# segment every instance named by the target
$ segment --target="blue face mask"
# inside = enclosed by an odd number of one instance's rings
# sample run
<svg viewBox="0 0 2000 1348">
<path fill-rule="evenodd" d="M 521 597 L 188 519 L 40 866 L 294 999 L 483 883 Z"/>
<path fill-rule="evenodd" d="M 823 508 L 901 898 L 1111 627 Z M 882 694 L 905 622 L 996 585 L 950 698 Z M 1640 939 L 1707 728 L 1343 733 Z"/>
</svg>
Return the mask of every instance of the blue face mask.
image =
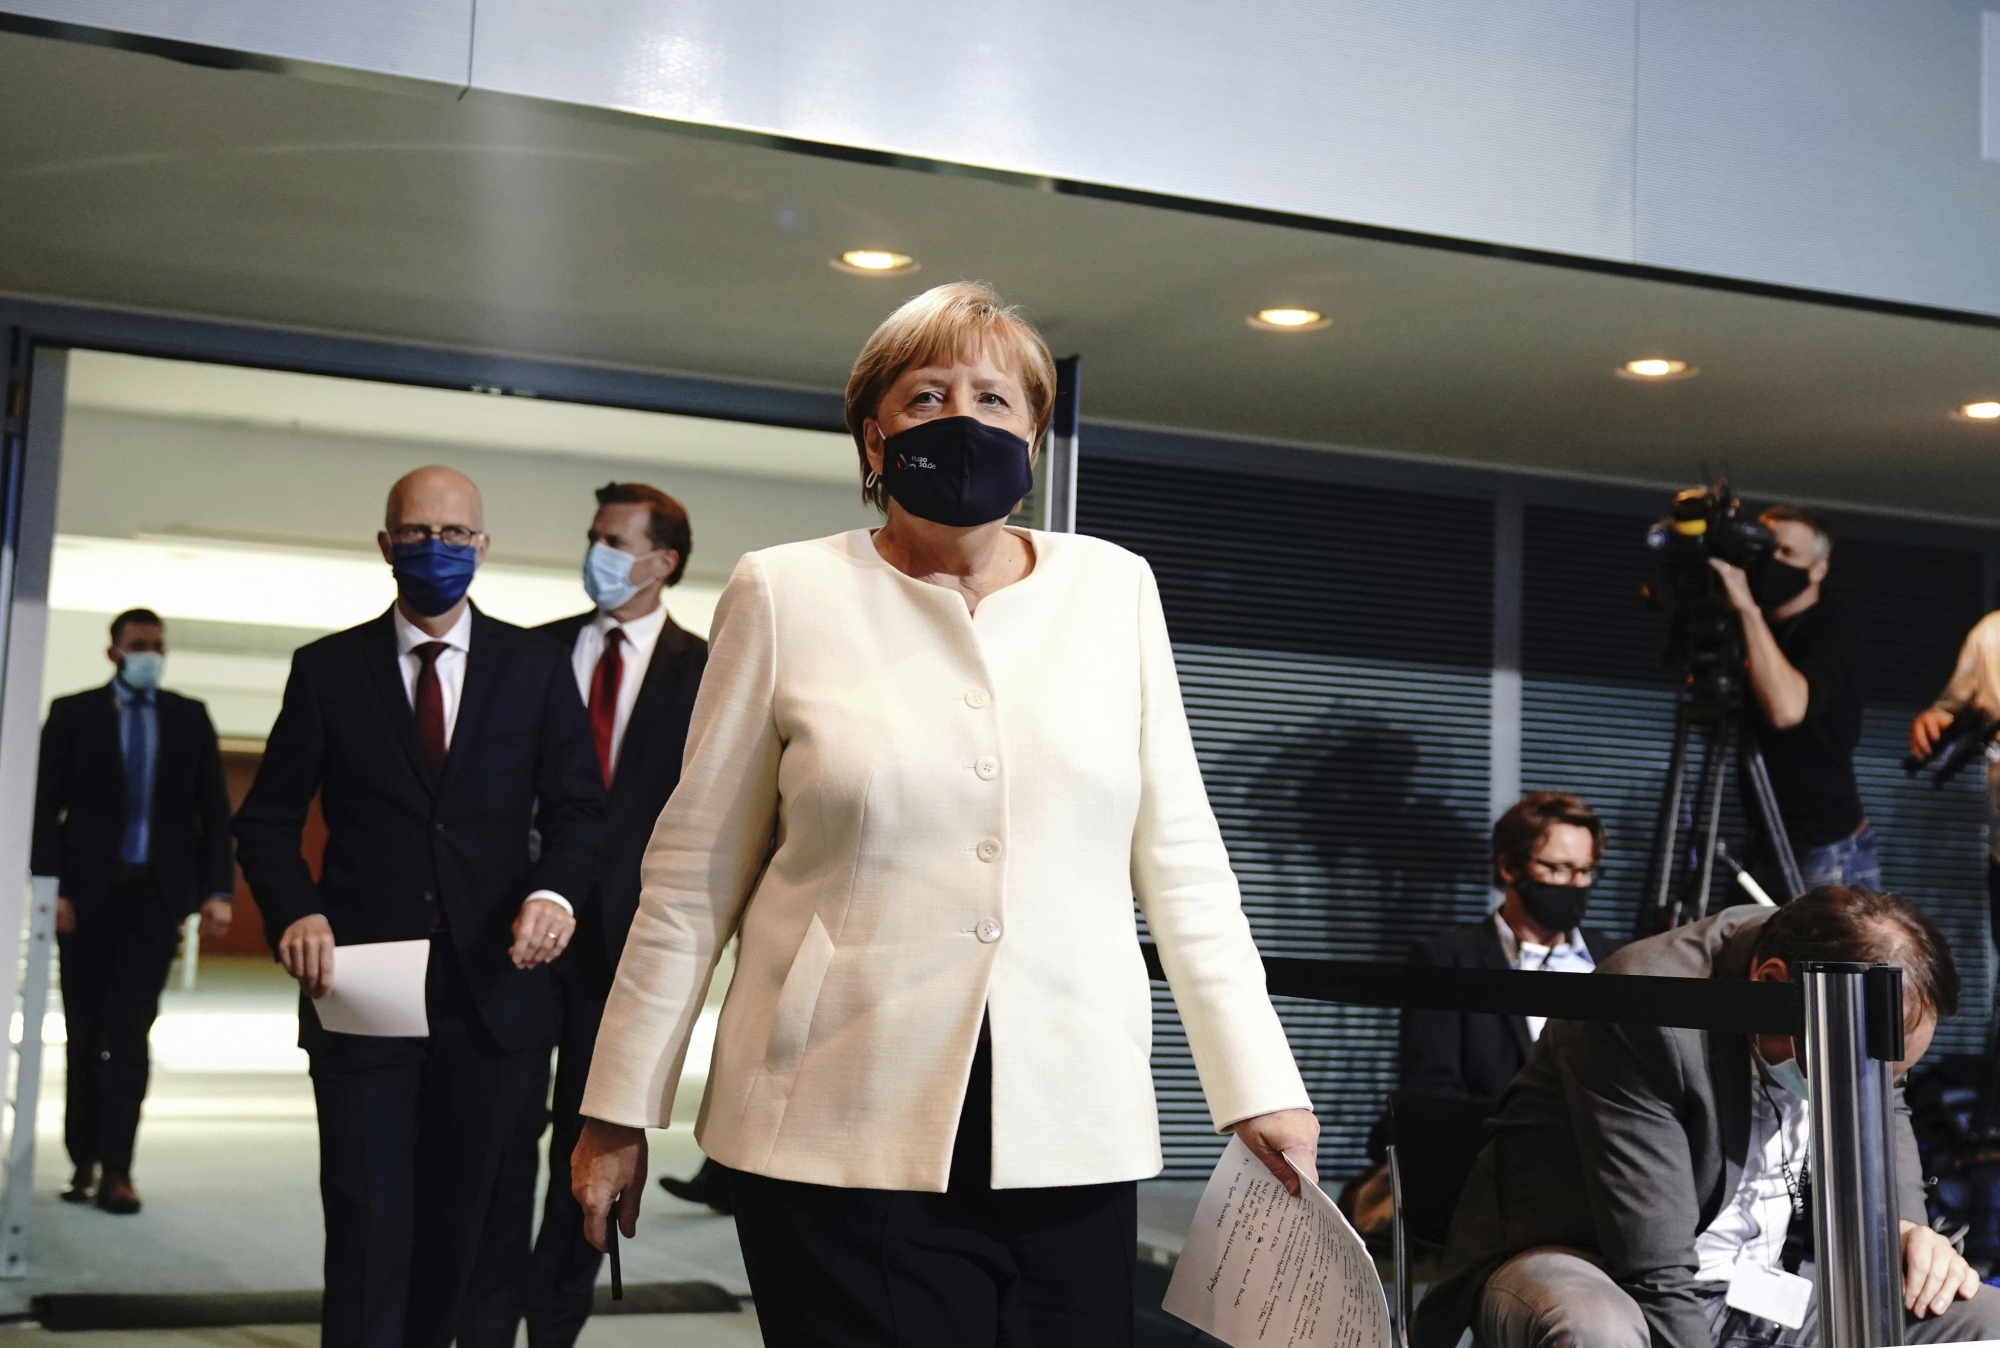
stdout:
<svg viewBox="0 0 2000 1348">
<path fill-rule="evenodd" d="M 632 582 L 630 574 L 634 565 L 642 559 L 600 542 L 591 545 L 585 556 L 582 572 L 584 588 L 594 603 L 601 609 L 607 611 L 617 609 L 630 600 L 643 587 Z"/>
<path fill-rule="evenodd" d="M 163 674 L 164 655 L 157 652 L 131 652 L 125 654 L 121 663 L 119 677 L 130 688 L 137 690 L 148 690 L 158 688 Z"/>
<path fill-rule="evenodd" d="M 1807 1099 L 1809 1094 L 1807 1078 L 1796 1055 L 1792 1059 L 1779 1063 L 1764 1063 L 1765 1068 L 1774 1084 L 1800 1099 Z"/>
<path fill-rule="evenodd" d="M 449 610 L 464 597 L 478 565 L 478 549 L 476 545 L 455 546 L 435 537 L 421 542 L 393 545 L 392 550 L 392 568 L 401 598 L 417 613 L 426 617 L 437 616 Z"/>
</svg>

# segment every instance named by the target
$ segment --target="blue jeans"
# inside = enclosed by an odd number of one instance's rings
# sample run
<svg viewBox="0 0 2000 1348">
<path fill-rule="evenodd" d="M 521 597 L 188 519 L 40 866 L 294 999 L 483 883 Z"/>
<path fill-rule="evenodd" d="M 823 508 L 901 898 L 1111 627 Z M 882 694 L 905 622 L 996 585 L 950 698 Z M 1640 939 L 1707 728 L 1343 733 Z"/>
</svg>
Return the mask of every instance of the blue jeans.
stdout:
<svg viewBox="0 0 2000 1348">
<path fill-rule="evenodd" d="M 1823 885 L 1836 885 L 1878 891 L 1882 888 L 1880 864 L 1876 840 L 1871 828 L 1865 823 L 1854 835 L 1831 844 L 1802 850 L 1797 855 L 1802 881 L 1807 891 Z"/>
</svg>

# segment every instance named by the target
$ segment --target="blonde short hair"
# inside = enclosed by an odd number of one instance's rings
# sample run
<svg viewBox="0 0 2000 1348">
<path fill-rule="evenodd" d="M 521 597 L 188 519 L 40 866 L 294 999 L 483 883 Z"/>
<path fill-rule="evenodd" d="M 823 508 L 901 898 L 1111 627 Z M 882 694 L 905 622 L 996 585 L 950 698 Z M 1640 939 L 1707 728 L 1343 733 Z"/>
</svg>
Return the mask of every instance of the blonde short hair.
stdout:
<svg viewBox="0 0 2000 1348">
<path fill-rule="evenodd" d="M 863 346 L 845 390 L 845 420 L 857 446 L 865 500 L 886 511 L 888 494 L 879 479 L 871 485 L 863 422 L 876 415 L 882 398 L 902 373 L 915 366 L 950 363 L 962 353 L 992 340 L 1001 356 L 1011 361 L 1026 393 L 1034 429 L 1031 446 L 1038 445 L 1052 418 L 1055 389 L 1054 363 L 1042 336 L 1014 309 L 1005 305 L 991 287 L 975 282 L 956 282 L 937 286 L 909 300 L 884 320 Z"/>
</svg>

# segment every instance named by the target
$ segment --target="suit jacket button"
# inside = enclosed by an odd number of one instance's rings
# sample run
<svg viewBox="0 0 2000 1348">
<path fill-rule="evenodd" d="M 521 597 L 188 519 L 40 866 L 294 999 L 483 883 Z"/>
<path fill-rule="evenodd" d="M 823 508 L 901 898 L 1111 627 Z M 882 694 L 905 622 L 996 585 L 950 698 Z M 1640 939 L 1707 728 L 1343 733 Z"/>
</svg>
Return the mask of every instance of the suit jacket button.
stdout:
<svg viewBox="0 0 2000 1348">
<path fill-rule="evenodd" d="M 445 825 L 441 822 L 437 822 L 434 826 L 437 832 L 445 832 Z"/>
<path fill-rule="evenodd" d="M 1000 924 L 992 919 L 987 919 L 980 922 L 976 929 L 976 934 L 979 941 L 989 944 L 997 942 L 1000 938 L 1002 931 Z"/>
<path fill-rule="evenodd" d="M 433 892 L 427 891 L 423 893 L 423 899 L 427 904 L 435 901 Z"/>
</svg>

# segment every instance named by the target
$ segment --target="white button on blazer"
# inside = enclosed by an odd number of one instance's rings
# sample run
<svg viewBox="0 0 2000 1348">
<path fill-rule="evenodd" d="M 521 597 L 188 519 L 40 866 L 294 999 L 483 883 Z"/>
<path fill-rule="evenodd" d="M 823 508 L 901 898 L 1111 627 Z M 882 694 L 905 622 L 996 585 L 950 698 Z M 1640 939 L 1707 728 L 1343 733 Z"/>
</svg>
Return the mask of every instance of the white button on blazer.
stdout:
<svg viewBox="0 0 2000 1348">
<path fill-rule="evenodd" d="M 993 1081 L 992 1184 L 1005 1189 L 1145 1179 L 1162 1166 L 1150 1069 L 1151 1001 L 1132 908 L 1135 896 L 1161 952 L 1216 1126 L 1309 1102 L 1274 1010 L 1194 755 L 1156 586 L 1144 560 L 1101 539 L 1032 532 L 1033 572 L 968 611 L 961 596 L 895 571 L 865 530 L 744 555 L 719 602 L 679 786 L 660 818 L 644 860 L 642 899 L 602 1022 L 582 1113 L 622 1125 L 662 1126 L 719 951 L 740 932 L 736 971 L 722 1010 L 697 1135 L 710 1157 L 773 1178 L 847 1187 L 942 1191 L 982 1014 L 990 1018 Z"/>
</svg>

